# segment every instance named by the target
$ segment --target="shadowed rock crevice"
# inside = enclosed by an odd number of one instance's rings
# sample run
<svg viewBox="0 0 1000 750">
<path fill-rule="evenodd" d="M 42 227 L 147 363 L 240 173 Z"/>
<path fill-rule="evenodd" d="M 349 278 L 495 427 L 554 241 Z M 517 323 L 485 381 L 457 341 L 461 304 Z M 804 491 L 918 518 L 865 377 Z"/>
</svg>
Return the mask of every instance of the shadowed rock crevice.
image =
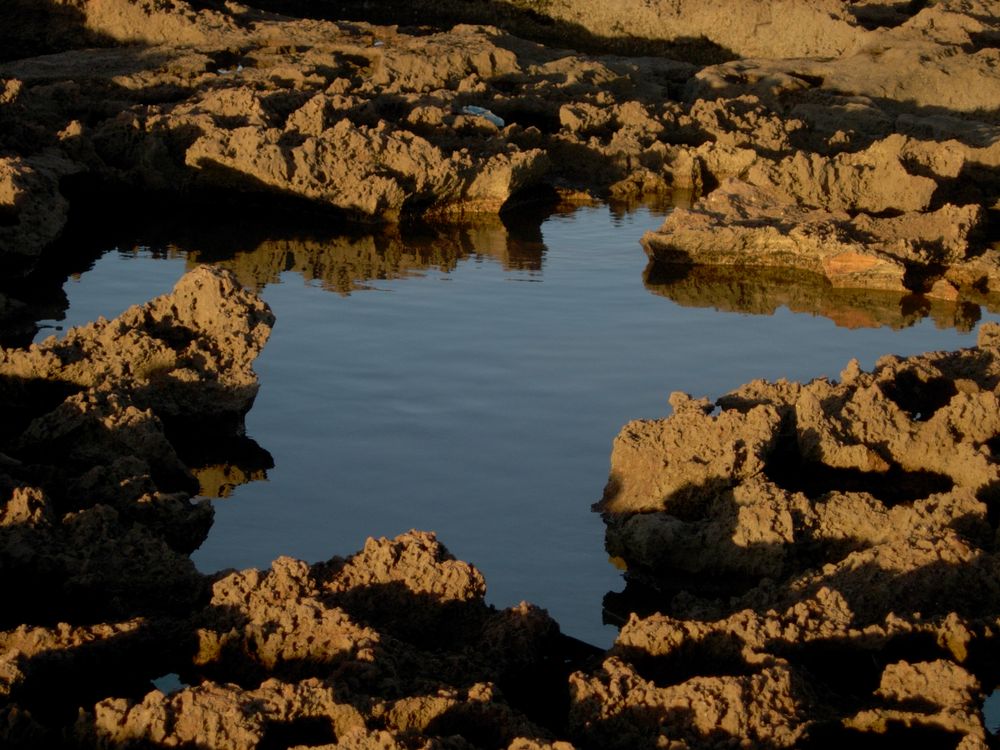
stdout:
<svg viewBox="0 0 1000 750">
<path fill-rule="evenodd" d="M 0 62 L 41 55 L 51 54 L 82 47 L 109 46 L 115 41 L 111 38 L 86 27 L 86 14 L 72 4 L 48 0 L 9 0 L 0 11 Z"/>
<path fill-rule="evenodd" d="M 476 568 L 454 559 L 432 534 L 414 532 L 392 539 L 370 540 L 359 554 L 313 565 L 282 557 L 267 571 L 222 572 L 211 577 L 197 573 L 187 556 L 207 534 L 212 509 L 184 492 L 166 492 L 161 477 L 150 470 L 154 457 L 187 471 L 179 455 L 196 448 L 181 425 L 197 425 L 191 411 L 199 411 L 204 425 L 239 425 L 257 387 L 250 365 L 274 321 L 264 304 L 238 287 L 229 273 L 201 268 L 182 278 L 172 294 L 27 350 L 2 351 L 4 393 L 20 399 L 25 385 L 8 373 L 31 372 L 74 387 L 60 404 L 51 390 L 26 403 L 24 425 L 0 445 L 0 572 L 10 604 L 0 625 L 0 697 L 5 719 L 0 738 L 5 745 L 28 744 L 117 747 L 272 747 L 337 742 L 396 747 L 422 737 L 443 740 L 457 733 L 484 747 L 506 747 L 519 738 L 551 739 L 565 728 L 569 711 L 568 674 L 600 653 L 563 635 L 545 612 L 525 603 L 500 612 L 484 603 L 485 583 Z M 77 402 L 98 428 L 89 434 L 86 450 L 49 437 L 73 433 L 62 426 Z M 153 677 L 176 672 L 188 685 L 167 695 L 150 688 Z M 237 434 L 207 431 L 222 459 L 228 448 L 248 442 Z M 196 378 L 212 405 L 194 400 L 188 386 Z M 138 437 L 122 438 L 123 431 L 138 429 Z"/>
<path fill-rule="evenodd" d="M 800 492 L 811 500 L 820 500 L 834 492 L 867 493 L 888 508 L 926 498 L 938 493 L 948 493 L 954 486 L 954 481 L 945 474 L 923 470 L 904 471 L 898 464 L 879 471 L 867 471 L 853 467 L 835 467 L 804 457 L 796 440 L 786 438 L 779 441 L 768 457 L 764 471 L 765 475 L 779 487 L 793 493 Z M 816 441 L 815 437 L 804 435 L 804 441 Z M 922 415 L 918 411 L 913 417 L 918 420 Z"/>
</svg>

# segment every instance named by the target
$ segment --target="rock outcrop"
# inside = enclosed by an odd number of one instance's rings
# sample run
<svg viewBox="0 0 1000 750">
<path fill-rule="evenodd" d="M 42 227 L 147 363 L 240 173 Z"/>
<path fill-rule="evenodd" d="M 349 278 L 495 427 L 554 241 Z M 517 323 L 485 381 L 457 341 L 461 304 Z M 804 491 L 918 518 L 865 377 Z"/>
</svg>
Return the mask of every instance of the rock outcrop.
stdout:
<svg viewBox="0 0 1000 750">
<path fill-rule="evenodd" d="M 994 454 L 999 428 L 996 388 L 1000 378 L 999 327 L 983 324 L 978 348 L 906 358 L 884 356 L 868 374 L 851 361 L 838 382 L 818 380 L 806 384 L 754 381 L 712 402 L 674 393 L 672 417 L 628 424 L 614 442 L 609 483 L 597 508 L 605 514 L 608 552 L 626 562 L 635 608 L 600 671 L 571 678 L 576 701 L 571 718 L 579 727 L 601 726 L 613 746 L 648 746 L 679 734 L 700 746 L 746 736 L 775 747 L 807 746 L 864 737 L 911 741 L 937 733 L 962 747 L 982 747 L 987 735 L 978 705 L 996 677 L 992 665 L 994 630 L 1000 595 L 994 511 L 1000 466 Z"/>
<path fill-rule="evenodd" d="M 186 275 L 171 294 L 127 311 L 114 321 L 99 321 L 25 350 L 0 350 L 0 399 L 5 417 L 0 435 L 0 484 L 4 497 L 0 562 L 11 603 L 8 617 L 38 621 L 82 611 L 93 617 L 132 617 L 148 611 L 165 612 L 184 610 L 206 593 L 205 583 L 186 556 L 202 542 L 211 524 L 212 510 L 206 501 L 192 502 L 189 494 L 198 486 L 166 432 L 176 441 L 189 429 L 221 436 L 238 433 L 256 394 L 257 380 L 250 366 L 268 337 L 273 318 L 264 303 L 242 291 L 228 274 L 203 268 Z"/>
<path fill-rule="evenodd" d="M 945 1 L 931 6 L 785 2 L 723 3 L 653 2 L 610 6 L 578 0 L 543 3 L 434 3 L 429 17 L 489 20 L 523 30 L 518 18 L 533 17 L 578 30 L 579 45 L 595 39 L 662 42 L 675 58 L 590 56 L 528 42 L 493 26 L 445 24 L 430 34 L 368 23 L 294 18 L 237 6 L 107 0 L 81 6 L 75 23 L 91 37 L 126 46 L 77 49 L 0 64 L 0 120 L 13 125 L 0 138 L 8 178 L 2 254 L 24 267 L 59 234 L 66 217 L 62 191 L 91 181 L 174 194 L 195 191 L 243 193 L 246 199 L 327 208 L 354 220 L 391 222 L 418 215 L 450 220 L 498 211 L 542 187 L 625 197 L 683 189 L 703 194 L 728 177 L 737 177 L 782 202 L 829 211 L 834 225 L 848 214 L 933 214 L 948 204 L 966 212 L 992 209 L 999 197 L 996 105 L 1000 97 L 993 42 L 1000 24 L 990 6 Z M 705 67 L 699 54 L 684 61 L 698 43 L 741 59 Z M 413 16 L 420 2 L 366 9 L 372 17 Z M 69 45 L 81 43 L 65 14 L 55 14 Z M 893 243 L 926 243 L 925 232 L 914 238 L 878 228 Z M 268 9 L 335 11 L 322 2 L 309 9 L 272 0 Z M 976 254 L 990 237 L 972 238 L 970 253 Z M 973 229 L 983 218 L 963 214 Z"/>
<path fill-rule="evenodd" d="M 455 560 L 431 533 L 412 532 L 393 539 L 370 540 L 359 554 L 311 565 L 281 557 L 267 570 L 200 574 L 187 557 L 207 535 L 213 514 L 181 456 L 206 439 L 226 443 L 239 433 L 258 386 L 251 364 L 268 337 L 274 319 L 264 302 L 240 287 L 229 272 L 201 266 L 183 276 L 171 294 L 23 350 L 0 350 L 0 394 L 5 415 L 0 444 L 0 573 L 8 603 L 0 620 L 0 744 L 10 747 L 69 745 L 110 748 L 172 744 L 248 748 L 339 742 L 343 746 L 401 747 L 459 736 L 500 746 L 550 743 L 564 709 L 569 661 L 593 651 L 565 638 L 545 612 L 527 603 L 499 612 L 484 602 L 485 582 L 474 566 Z M 190 684 L 167 694 L 153 689 L 152 680 L 167 673 L 179 674 Z"/>
<path fill-rule="evenodd" d="M 483 576 L 424 531 L 368 541 L 359 553 L 314 564 L 280 557 L 267 569 L 200 574 L 188 557 L 207 535 L 213 512 L 201 494 L 265 472 L 271 457 L 241 433 L 258 388 L 252 365 L 274 321 L 266 306 L 227 272 L 198 268 L 165 297 L 27 349 L 0 349 L 0 577 L 7 595 L 0 616 L 0 744 L 12 747 L 505 747 L 514 750 L 589 748 L 825 747 L 850 743 L 987 747 L 981 700 L 1000 680 L 997 665 L 1000 330 L 984 325 L 975 350 L 881 360 L 869 374 L 851 362 L 839 381 L 750 383 L 712 403 L 676 393 L 671 418 L 629 424 L 616 441 L 603 501 L 608 550 L 627 568 L 628 588 L 604 602 L 622 631 L 607 654 L 564 637 L 545 612 L 527 603 L 500 612 L 486 604 Z M 997 212 L 1000 207 L 1000 13 L 988 0 L 917 2 L 590 0 L 370 3 L 261 0 L 261 8 L 203 0 L 15 1 L 0 33 L 0 328 L 28 336 L 37 311 L 62 305 L 52 289 L 74 251 L 73 212 L 127 196 L 174 207 L 192 199 L 254 212 L 263 206 L 389 226 L 418 216 L 444 223 L 436 256 L 401 240 L 395 229 L 296 246 L 272 238 L 222 260 L 250 287 L 292 267 L 338 291 L 488 249 L 512 265 L 539 263 L 538 236 L 518 237 L 495 221 L 470 229 L 469 217 L 513 211 L 531 200 L 658 197 L 687 203 L 646 239 L 649 287 L 692 304 L 766 312 L 778 304 L 827 314 L 845 325 L 906 325 L 924 316 L 969 330 L 998 293 Z M 178 675 L 181 685 L 164 693 L 152 681 Z"/>
</svg>

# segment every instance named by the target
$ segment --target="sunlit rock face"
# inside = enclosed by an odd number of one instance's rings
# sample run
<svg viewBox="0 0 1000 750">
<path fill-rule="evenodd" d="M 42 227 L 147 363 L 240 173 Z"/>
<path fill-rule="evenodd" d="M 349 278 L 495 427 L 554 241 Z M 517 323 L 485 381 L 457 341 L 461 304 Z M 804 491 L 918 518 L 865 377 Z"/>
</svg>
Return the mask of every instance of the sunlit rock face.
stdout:
<svg viewBox="0 0 1000 750">
<path fill-rule="evenodd" d="M 157 204 L 164 196 L 224 205 L 236 215 L 266 206 L 325 212 L 335 220 L 392 223 L 419 217 L 456 224 L 555 196 L 632 198 L 686 192 L 696 201 L 646 241 L 652 255 L 670 263 L 796 268 L 822 274 L 834 287 L 888 290 L 922 298 L 905 302 L 907 310 L 953 301 L 966 319 L 970 305 L 994 304 L 996 223 L 992 216 L 1000 196 L 1000 132 L 995 112 L 1000 95 L 995 40 L 1000 31 L 990 3 L 743 3 L 640 2 L 613 5 L 577 0 L 542 3 L 343 3 L 339 6 L 265 0 L 262 8 L 108 0 L 76 6 L 17 2 L 0 77 L 0 323 L 30 336 L 31 315 L 61 305 L 50 284 L 19 285 L 17 278 L 51 276 L 54 242 L 60 259 L 78 252 L 66 230 L 71 208 L 109 188 Z M 404 23 L 434 23 L 418 33 Z"/>
<path fill-rule="evenodd" d="M 393 539 L 371 539 L 357 555 L 312 564 L 281 557 L 268 569 L 205 575 L 196 571 L 188 556 L 203 540 L 212 522 L 212 506 L 193 497 L 199 486 L 181 456 L 211 443 L 217 459 L 270 461 L 263 448 L 247 449 L 241 422 L 257 391 L 252 363 L 268 338 L 274 318 L 262 300 L 240 287 L 229 271 L 200 267 L 184 275 L 170 294 L 26 349 L 0 349 L 0 394 L 6 419 L 0 439 L 0 571 L 9 604 L 0 620 L 0 740 L 6 746 L 46 745 L 69 739 L 84 746 L 119 747 L 160 742 L 253 748 L 275 744 L 339 739 L 395 747 L 415 736 L 453 736 L 554 740 L 550 726 L 564 710 L 569 642 L 546 612 L 526 603 L 500 612 L 485 604 L 485 579 L 472 565 L 454 559 L 432 533 L 413 531 Z M 152 680 L 166 673 L 180 674 L 188 685 L 169 695 L 152 689 Z M 243 472 L 240 463 L 220 468 L 229 480 Z"/>
<path fill-rule="evenodd" d="M 869 374 L 850 362 L 838 382 L 751 382 L 713 402 L 673 394 L 674 414 L 663 420 L 630 422 L 614 442 L 609 483 L 598 506 L 606 521 L 608 552 L 627 563 L 631 591 L 605 601 L 628 621 L 600 670 L 572 677 L 578 701 L 571 716 L 580 727 L 602 724 L 609 738 L 638 736 L 643 743 L 677 732 L 704 740 L 711 732 L 748 733 L 785 747 L 868 735 L 929 737 L 939 732 L 975 747 L 986 738 L 979 707 L 999 598 L 993 512 L 1000 467 L 994 454 L 1000 427 L 997 392 L 1000 374 L 999 327 L 985 324 L 977 348 L 906 358 L 884 356 Z M 658 729 L 641 718 L 670 715 L 682 711 L 668 729 Z M 690 715 L 681 710 L 696 703 L 706 708 Z M 639 604 L 629 617 L 622 609 L 631 601 Z"/>
<path fill-rule="evenodd" d="M 710 267 L 697 273 L 709 280 L 715 268 L 721 280 L 737 269 L 747 269 L 748 275 L 786 271 L 818 277 L 834 290 L 871 290 L 955 303 L 996 305 L 1000 288 L 1000 255 L 995 248 L 984 245 L 986 212 L 978 205 L 958 206 L 947 204 L 934 211 L 903 211 L 890 218 L 878 218 L 871 214 L 800 205 L 776 188 L 760 188 L 732 178 L 689 209 L 676 209 L 658 231 L 647 233 L 642 242 L 653 264 L 654 275 L 683 277 L 690 267 Z"/>
</svg>

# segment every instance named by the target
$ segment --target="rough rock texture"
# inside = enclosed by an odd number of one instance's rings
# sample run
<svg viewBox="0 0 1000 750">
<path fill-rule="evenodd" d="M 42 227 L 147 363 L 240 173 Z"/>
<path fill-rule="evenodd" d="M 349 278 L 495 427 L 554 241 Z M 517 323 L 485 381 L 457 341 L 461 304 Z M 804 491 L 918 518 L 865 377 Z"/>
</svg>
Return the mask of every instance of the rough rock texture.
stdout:
<svg viewBox="0 0 1000 750">
<path fill-rule="evenodd" d="M 25 350 L 0 350 L 0 399 L 5 417 L 0 434 L 0 486 L 4 500 L 0 515 L 0 562 L 11 603 L 4 624 L 16 617 L 51 618 L 76 610 L 94 616 L 130 617 L 150 610 L 162 612 L 190 606 L 206 589 L 186 555 L 201 543 L 211 523 L 212 509 L 206 502 L 191 503 L 189 492 L 198 487 L 163 429 L 183 430 L 195 424 L 202 433 L 222 436 L 238 431 L 256 393 L 257 381 L 250 365 L 269 334 L 273 318 L 264 304 L 242 291 L 226 273 L 203 268 L 186 275 L 171 294 L 127 311 L 114 321 L 99 321 Z"/>
<path fill-rule="evenodd" d="M 886 742 L 914 742 L 937 735 L 963 747 L 984 747 L 987 735 L 979 709 L 984 690 L 996 680 L 993 643 L 1000 600 L 995 512 L 1000 465 L 996 458 L 1000 373 L 999 326 L 983 324 L 978 348 L 906 358 L 883 356 L 870 374 L 851 361 L 837 383 L 821 379 L 806 384 L 754 381 L 712 403 L 674 393 L 670 418 L 629 423 L 614 442 L 609 483 L 597 508 L 605 514 L 608 552 L 627 564 L 633 610 L 600 671 L 573 675 L 571 724 L 583 733 L 599 728 L 612 746 L 654 746 L 668 737 L 711 747 L 742 736 L 777 748 L 851 741 L 851 737 L 883 737 Z"/>
<path fill-rule="evenodd" d="M 628 590 L 605 601 L 609 612 L 623 614 L 620 636 L 605 655 L 563 636 L 545 612 L 526 603 L 500 612 L 484 603 L 485 581 L 475 568 L 452 557 L 433 534 L 413 531 L 392 539 L 370 539 L 356 555 L 313 564 L 281 557 L 267 570 L 224 571 L 210 578 L 195 572 L 186 557 L 210 521 L 184 491 L 163 491 L 186 471 L 157 415 L 157 403 L 175 420 L 179 401 L 165 395 L 145 412 L 131 405 L 144 371 L 112 344 L 93 346 L 110 322 L 91 325 L 29 351 L 3 353 L 22 370 L 61 366 L 63 390 L 33 391 L 25 404 L 46 414 L 11 422 L 0 453 L 6 502 L 0 510 L 0 573 L 14 607 L 0 625 L 0 743 L 24 747 L 65 743 L 87 747 L 484 747 L 531 748 L 822 747 L 853 742 L 988 747 L 980 704 L 995 681 L 1000 588 L 995 513 L 1000 467 L 993 454 L 1000 435 L 1000 325 L 983 325 L 977 349 L 912 357 L 883 357 L 870 374 L 851 361 L 838 382 L 752 382 L 712 403 L 674 393 L 671 418 L 630 424 L 614 444 L 611 479 L 599 508 L 606 515 L 608 550 L 627 565 Z M 229 382 L 236 410 L 271 317 L 258 301 L 236 287 L 229 273 L 199 268 L 180 282 L 173 294 L 125 313 L 123 335 L 158 337 L 225 358 L 228 381 L 205 354 L 200 373 L 205 382 Z M 96 411 L 107 431 L 27 458 L 37 427 Z M 169 693 L 151 688 L 151 679 L 176 673 L 184 683 Z M 183 312 L 191 288 L 212 304 Z M 45 468 L 36 462 L 43 456 L 65 456 L 63 465 Z M 86 380 L 88 370 L 105 373 L 97 384 Z M 169 336 L 185 321 L 186 337 Z"/>
<path fill-rule="evenodd" d="M 835 288 L 860 288 L 924 294 L 929 297 L 955 300 L 996 296 L 1000 288 L 1000 256 L 995 249 L 977 250 L 969 240 L 984 224 L 984 213 L 980 206 L 956 206 L 947 204 L 932 212 L 906 212 L 888 219 L 860 213 L 853 218 L 846 212 L 797 205 L 774 189 L 761 188 L 730 178 L 693 208 L 674 210 L 659 231 L 647 233 L 642 241 L 650 258 L 659 265 L 708 265 L 796 269 L 824 277 Z M 915 193 L 904 188 L 903 192 L 912 199 Z"/>
<path fill-rule="evenodd" d="M 200 575 L 188 557 L 211 525 L 211 506 L 192 497 L 266 472 L 271 457 L 240 433 L 257 388 L 251 366 L 273 322 L 267 308 L 227 274 L 199 269 L 183 279 L 173 294 L 29 349 L 0 349 L 0 680 L 0 745 L 18 747 L 615 748 L 901 746 L 987 747 L 981 700 L 997 682 L 998 545 L 1000 329 L 984 326 L 977 350 L 880 361 L 871 374 L 849 364 L 840 382 L 751 383 L 713 403 L 675 394 L 670 419 L 630 423 L 616 441 L 604 500 L 608 550 L 627 567 L 628 589 L 605 600 L 623 630 L 606 655 L 560 635 L 556 623 L 530 603 L 499 612 L 485 604 L 483 576 L 422 531 L 368 542 L 358 554 L 312 565 L 281 557 L 268 569 Z M 926 315 L 968 330 L 997 299 L 1000 192 L 1000 14 L 988 0 L 921 2 L 598 0 L 383 2 L 260 0 L 260 8 L 212 0 L 15 0 L 0 11 L 0 329 L 21 336 L 64 301 L 52 291 L 82 257 L 71 211 L 103 217 L 162 200 L 174 229 L 193 201 L 247 215 L 265 206 L 323 212 L 321 221 L 399 222 L 420 216 L 454 224 L 433 230 L 434 251 L 404 240 L 394 228 L 293 244 L 278 234 L 221 258 L 246 285 L 259 287 L 290 267 L 339 291 L 487 251 L 514 267 L 539 267 L 540 237 L 469 217 L 521 210 L 530 199 L 670 197 L 681 205 L 647 241 L 647 286 L 687 303 L 766 313 L 779 304 L 829 315 L 843 325 L 907 325 Z M 151 688 L 160 675 L 179 674 L 184 684 L 168 694 Z M 209 248 L 180 245 L 190 262 L 221 259 Z"/>
<path fill-rule="evenodd" d="M 500 612 L 484 604 L 485 580 L 473 566 L 453 559 L 432 533 L 412 532 L 393 539 L 371 539 L 358 554 L 313 565 L 281 557 L 266 571 L 223 572 L 211 578 L 196 571 L 188 556 L 207 534 L 213 511 L 205 501 L 192 502 L 196 485 L 181 456 L 201 441 L 246 448 L 235 437 L 257 390 L 251 363 L 268 337 L 273 318 L 265 304 L 241 288 L 228 272 L 201 266 L 185 275 L 170 294 L 25 350 L 0 350 L 0 395 L 6 419 L 0 432 L 0 571 L 7 604 L 0 619 L 0 741 L 4 747 L 60 746 L 95 747 L 177 746 L 266 748 L 336 743 L 336 747 L 409 747 L 458 740 L 498 747 L 548 747 L 565 710 L 568 663 L 574 651 L 592 652 L 563 637 L 547 613 L 526 603 Z M 188 685 L 167 694 L 153 688 L 152 679 L 179 673 Z"/>
<path fill-rule="evenodd" d="M 57 382 L 79 390 L 108 391 L 110 382 L 118 389 L 127 388 L 137 409 L 151 409 L 158 417 L 169 419 L 196 412 L 205 423 L 234 414 L 241 417 L 252 405 L 258 386 L 251 365 L 268 338 L 274 318 L 265 304 L 241 288 L 232 276 L 202 267 L 184 276 L 170 294 L 129 310 L 111 322 L 101 320 L 72 330 L 61 341 L 53 337 L 30 349 L 0 352 L 0 376 L 9 381 L 34 379 Z"/>
<path fill-rule="evenodd" d="M 991 3 L 808 3 L 791 0 L 732 3 L 677 0 L 607 5 L 590 0 L 372 3 L 262 0 L 267 11 L 437 24 L 425 29 L 277 15 L 237 4 L 104 0 L 98 3 L 57 3 L 46 20 L 43 47 L 65 50 L 42 58 L 13 59 L 0 66 L 0 133 L 9 196 L 0 188 L 2 254 L 23 272 L 60 231 L 66 217 L 60 189 L 75 199 L 90 182 L 170 193 L 243 194 L 246 202 L 325 207 L 353 219 L 391 222 L 418 215 L 451 220 L 513 208 L 543 188 L 621 197 L 692 190 L 696 199 L 730 176 L 763 192 L 765 208 L 718 206 L 732 199 L 732 185 L 710 205 L 672 219 L 659 240 L 701 249 L 688 263 L 722 262 L 707 255 L 709 239 L 693 240 L 691 232 L 724 237 L 717 224 L 739 211 L 748 248 L 782 242 L 803 268 L 817 265 L 816 244 L 832 234 L 850 256 L 887 255 L 892 269 L 864 273 L 869 261 L 834 264 L 839 287 L 850 282 L 981 305 L 971 290 L 996 271 L 989 243 L 995 230 L 987 215 L 1000 198 L 997 106 L 1000 98 L 995 45 L 1000 23 Z M 669 57 L 592 56 L 543 46 L 509 34 L 503 28 L 596 51 L 654 50 Z M 22 12 L 17 21 L 25 39 L 37 14 Z M 775 237 L 758 236 L 759 223 L 783 226 Z M 500 121 L 465 109 L 469 106 L 490 109 Z M 83 36 L 106 46 L 79 49 Z M 899 266 L 918 270 L 899 282 Z M 453 25 L 460 20 L 494 25 Z"/>
</svg>

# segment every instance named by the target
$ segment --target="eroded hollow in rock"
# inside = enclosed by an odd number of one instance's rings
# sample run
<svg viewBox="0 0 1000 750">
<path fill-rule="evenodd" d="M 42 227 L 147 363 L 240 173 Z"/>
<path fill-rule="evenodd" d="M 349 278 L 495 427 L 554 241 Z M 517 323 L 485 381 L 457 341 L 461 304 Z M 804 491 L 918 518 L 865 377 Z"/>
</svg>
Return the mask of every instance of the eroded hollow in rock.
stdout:
<svg viewBox="0 0 1000 750">
<path fill-rule="evenodd" d="M 880 383 L 882 392 L 908 414 L 914 421 L 927 421 L 940 409 L 948 404 L 958 391 L 953 381 L 940 377 L 923 379 L 913 370 L 904 370 L 897 375 L 895 379 Z"/>
<path fill-rule="evenodd" d="M 68 397 L 82 391 L 81 387 L 71 383 L 43 378 L 25 378 L 4 375 L 0 377 L 0 406 L 4 417 L 0 422 L 0 445 L 21 434 L 32 420 L 51 411 Z"/>
<path fill-rule="evenodd" d="M 947 655 L 929 634 L 903 634 L 882 642 L 873 641 L 865 643 L 863 637 L 818 639 L 805 643 L 776 643 L 772 645 L 772 652 L 789 660 L 808 673 L 812 687 L 821 691 L 822 704 L 833 706 L 840 711 L 857 711 L 870 703 L 872 694 L 879 686 L 885 666 L 903 659 L 912 661 L 933 660 Z"/>
<path fill-rule="evenodd" d="M 742 652 L 743 643 L 736 635 L 716 632 L 696 640 L 687 641 L 667 655 L 654 655 L 640 648 L 617 646 L 616 650 L 619 656 L 632 665 L 641 677 L 660 687 L 676 685 L 698 676 L 707 677 L 752 675 L 757 669 L 748 664 Z"/>
<path fill-rule="evenodd" d="M 333 744 L 338 741 L 332 722 L 329 718 L 320 716 L 298 718 L 290 721 L 275 721 L 267 723 L 263 736 L 257 746 L 258 750 L 282 750 L 293 747 L 309 747 Z"/>
<path fill-rule="evenodd" d="M 909 748 L 913 750 L 955 750 L 964 735 L 950 731 L 929 725 L 908 726 L 900 721 L 889 721 L 882 732 L 877 733 L 848 728 L 839 723 L 817 724 L 811 730 L 807 738 L 799 746 L 806 750 L 841 750 L 847 746 L 855 750 L 882 750 L 886 748 Z"/>
<path fill-rule="evenodd" d="M 868 493 L 889 507 L 922 499 L 937 493 L 949 492 L 954 486 L 954 481 L 946 475 L 926 470 L 905 470 L 894 464 L 885 472 L 865 471 L 853 468 L 832 467 L 818 461 L 808 459 L 802 455 L 797 442 L 793 437 L 784 434 L 766 460 L 764 472 L 767 477 L 781 488 L 791 492 L 801 492 L 811 499 L 820 499 L 832 492 L 861 492 Z"/>
</svg>

